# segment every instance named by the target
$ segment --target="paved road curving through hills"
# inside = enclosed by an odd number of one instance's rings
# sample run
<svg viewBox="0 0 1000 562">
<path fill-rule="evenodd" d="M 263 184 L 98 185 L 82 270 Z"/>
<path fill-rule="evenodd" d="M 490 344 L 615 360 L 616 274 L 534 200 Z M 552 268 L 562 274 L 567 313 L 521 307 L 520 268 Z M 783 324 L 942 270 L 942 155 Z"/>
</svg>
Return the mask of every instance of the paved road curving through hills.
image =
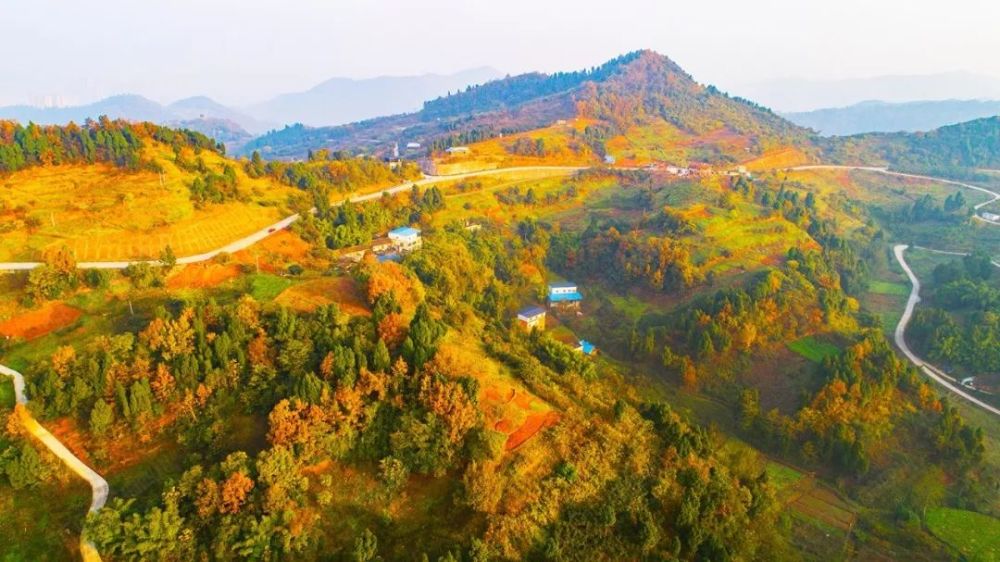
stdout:
<svg viewBox="0 0 1000 562">
<path fill-rule="evenodd" d="M 13 378 L 16 402 L 15 408 L 20 421 L 25 430 L 45 446 L 71 470 L 89 483 L 92 489 L 92 500 L 89 510 L 93 514 L 104 506 L 108 497 L 109 489 L 107 481 L 77 457 L 37 421 L 26 408 L 27 400 L 24 379 L 20 372 L 0 364 L 0 374 Z M 81 556 L 85 562 L 100 562 L 101 558 L 94 545 L 87 540 L 81 534 L 80 545 Z"/>
<path fill-rule="evenodd" d="M 386 195 L 390 195 L 410 190 L 414 185 L 419 186 L 469 178 L 510 173 L 538 171 L 552 171 L 554 175 L 562 173 L 568 174 L 587 169 L 587 167 L 563 166 L 526 166 L 520 167 L 501 168 L 447 175 L 427 176 L 421 179 L 407 182 L 375 192 L 350 198 L 346 201 L 359 202 L 374 200 Z M 222 253 L 234 253 L 245 249 L 257 243 L 278 231 L 285 229 L 300 218 L 299 214 L 294 214 L 222 247 L 205 253 L 177 258 L 177 263 L 181 265 L 207 261 Z M 81 269 L 124 269 L 134 263 L 143 263 L 160 264 L 155 260 L 122 260 L 115 261 L 78 262 L 77 267 Z M 42 262 L 0 262 L 0 271 L 27 271 L 40 266 Z M 334 205 L 342 205 L 345 201 L 338 201 Z"/>
<path fill-rule="evenodd" d="M 894 255 L 910 281 L 912 288 L 902 316 L 895 329 L 894 335 L 895 343 L 906 357 L 920 370 L 953 393 L 984 409 L 993 414 L 1000 416 L 1000 410 L 965 391 L 955 380 L 940 369 L 918 357 L 909 347 L 905 340 L 905 331 L 911 319 L 916 305 L 921 299 L 919 295 L 920 287 L 920 282 L 907 263 L 904 258 L 904 251 L 910 247 L 902 244 L 893 247 Z"/>
<path fill-rule="evenodd" d="M 901 244 L 893 247 L 895 257 L 911 282 L 911 291 L 903 314 L 895 329 L 894 335 L 895 343 L 906 357 L 921 371 L 953 393 L 995 415 L 1000 416 L 1000 410 L 965 391 L 956 380 L 937 367 L 923 360 L 910 349 L 905 340 L 905 331 L 912 317 L 916 305 L 921 299 L 919 295 L 920 282 L 904 259 L 904 252 L 910 246 Z M 981 192 L 992 197 L 987 200 L 974 206 L 975 211 L 1000 200 L 1000 193 L 978 186 L 962 182 L 914 174 L 890 171 L 883 167 L 850 166 L 838 165 L 807 165 L 790 168 L 794 170 L 813 170 L 832 169 L 865 171 L 892 176 L 927 180 L 961 187 Z M 966 256 L 967 253 L 938 250 L 916 246 L 916 248 L 940 254 Z M 984 223 L 1000 227 L 1000 222 L 989 220 L 976 213 L 974 218 Z M 1000 268 L 1000 260 L 990 259 L 993 265 Z"/>
</svg>

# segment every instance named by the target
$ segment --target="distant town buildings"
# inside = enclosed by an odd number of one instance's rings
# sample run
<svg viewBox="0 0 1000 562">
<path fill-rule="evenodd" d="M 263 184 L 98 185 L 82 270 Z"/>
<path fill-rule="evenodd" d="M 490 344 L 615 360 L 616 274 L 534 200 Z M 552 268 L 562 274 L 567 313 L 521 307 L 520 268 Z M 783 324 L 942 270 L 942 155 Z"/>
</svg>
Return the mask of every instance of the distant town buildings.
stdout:
<svg viewBox="0 0 1000 562">
<path fill-rule="evenodd" d="M 534 329 L 545 330 L 546 313 L 545 309 L 537 306 L 532 306 L 519 311 L 517 317 L 518 321 L 522 327 L 528 331 Z"/>
</svg>

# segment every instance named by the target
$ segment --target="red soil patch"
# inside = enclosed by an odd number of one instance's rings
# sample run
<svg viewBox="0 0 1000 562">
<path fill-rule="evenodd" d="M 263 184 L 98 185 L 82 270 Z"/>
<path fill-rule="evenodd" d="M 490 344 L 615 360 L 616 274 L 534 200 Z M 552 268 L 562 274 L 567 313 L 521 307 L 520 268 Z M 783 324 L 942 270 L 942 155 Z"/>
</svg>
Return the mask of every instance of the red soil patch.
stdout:
<svg viewBox="0 0 1000 562">
<path fill-rule="evenodd" d="M 533 437 L 542 430 L 553 426 L 559 422 L 560 416 L 554 411 L 544 412 L 530 414 L 519 428 L 509 435 L 506 444 L 506 450 L 511 451 L 515 449 Z"/>
<path fill-rule="evenodd" d="M 85 446 L 85 441 L 75 421 L 71 418 L 66 417 L 51 422 L 47 422 L 45 426 L 47 430 L 51 433 L 71 451 L 76 456 L 82 461 L 93 467 Z"/>
<path fill-rule="evenodd" d="M 311 248 L 310 244 L 303 240 L 295 234 L 286 230 L 282 230 L 261 241 L 259 245 L 262 250 L 281 256 L 292 261 L 298 261 L 304 259 L 308 254 Z"/>
<path fill-rule="evenodd" d="M 28 340 L 34 339 L 71 324 L 79 318 L 81 311 L 60 302 L 48 302 L 39 308 L 9 319 L 0 323 L 0 335 Z"/>
<path fill-rule="evenodd" d="M 171 276 L 167 281 L 167 287 L 172 289 L 183 288 L 204 288 L 213 287 L 240 274 L 240 269 L 237 264 L 195 263 L 187 265 L 179 272 Z"/>
</svg>

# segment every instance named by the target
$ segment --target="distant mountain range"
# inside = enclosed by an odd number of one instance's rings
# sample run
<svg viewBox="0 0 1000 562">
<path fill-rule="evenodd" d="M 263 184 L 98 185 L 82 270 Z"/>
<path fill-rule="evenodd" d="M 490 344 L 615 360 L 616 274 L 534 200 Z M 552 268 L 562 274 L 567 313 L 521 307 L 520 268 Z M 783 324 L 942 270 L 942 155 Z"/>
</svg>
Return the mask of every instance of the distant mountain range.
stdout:
<svg viewBox="0 0 1000 562">
<path fill-rule="evenodd" d="M 424 101 L 445 95 L 450 92 L 456 93 L 467 88 L 502 76 L 496 69 L 483 67 L 446 75 L 429 74 L 416 76 L 393 77 L 389 76 L 359 80 L 340 78 L 331 79 L 303 92 L 283 94 L 265 102 L 248 107 L 248 112 L 264 120 L 284 124 L 300 123 L 311 126 L 324 126 L 345 124 L 381 116 L 416 111 Z"/>
<path fill-rule="evenodd" d="M 66 107 L 39 107 L 24 105 L 0 107 L 0 118 L 42 124 L 65 124 L 71 121 L 79 123 L 102 115 L 134 121 L 148 121 L 165 125 L 187 127 L 209 135 L 222 135 L 216 138 L 234 148 L 256 135 L 285 124 L 302 123 L 309 125 L 338 125 L 374 117 L 419 109 L 424 100 L 463 90 L 471 86 L 499 77 L 500 73 L 494 69 L 484 67 L 446 75 L 431 74 L 401 77 L 382 77 L 360 80 L 335 78 L 322 83 L 307 91 L 280 95 L 270 100 L 242 109 L 231 108 L 204 96 L 195 96 L 164 105 L 139 95 L 128 94 L 109 97 L 90 104 Z"/>
<path fill-rule="evenodd" d="M 1000 99 L 1000 79 L 966 72 L 952 72 L 926 75 L 903 75 L 837 80 L 813 80 L 793 78 L 764 81 L 733 88 L 740 95 L 756 101 L 781 112 L 802 112 L 835 107 L 844 107 L 870 100 L 879 100 L 892 103 L 908 102 L 916 100 L 947 100 Z"/>
<path fill-rule="evenodd" d="M 873 132 L 908 132 L 927 131 L 945 126 L 1000 114 L 1000 101 L 962 100 L 946 100 L 897 103 L 869 101 L 846 107 L 821 109 L 807 112 L 783 113 L 784 117 L 801 126 L 811 128 L 824 135 L 849 135 Z"/>
</svg>

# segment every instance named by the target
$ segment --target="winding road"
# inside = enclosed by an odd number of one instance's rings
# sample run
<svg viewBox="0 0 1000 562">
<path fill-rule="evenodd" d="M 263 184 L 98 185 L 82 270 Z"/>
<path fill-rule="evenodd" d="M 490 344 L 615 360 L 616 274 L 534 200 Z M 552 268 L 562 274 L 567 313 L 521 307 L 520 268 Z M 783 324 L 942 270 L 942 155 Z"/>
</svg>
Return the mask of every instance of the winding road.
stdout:
<svg viewBox="0 0 1000 562">
<path fill-rule="evenodd" d="M 952 377 L 939 368 L 923 360 L 910 349 L 905 340 L 905 331 L 912 317 L 916 305 L 920 300 L 920 282 L 905 260 L 904 253 L 910 246 L 902 244 L 893 247 L 894 256 L 911 282 L 911 291 L 902 316 L 894 331 L 894 341 L 902 352 L 918 369 L 953 393 L 995 415 L 1000 416 L 1000 409 L 985 402 L 968 392 Z M 920 175 L 889 171 L 888 168 L 856 166 L 824 165 L 808 165 L 790 168 L 794 170 L 810 170 L 833 169 L 867 171 L 886 175 L 932 181 L 961 187 L 988 194 L 991 198 L 974 206 L 975 211 L 1000 200 L 1000 193 L 981 187 L 962 182 Z M 939 250 L 917 246 L 913 248 L 941 254 L 961 256 L 967 256 L 969 253 Z M 1000 222 L 988 220 L 976 213 L 973 218 L 991 225 L 1000 226 Z M 1000 259 L 990 259 L 993 265 L 1000 268 Z"/>
<path fill-rule="evenodd" d="M 333 203 L 334 206 L 343 204 L 348 201 L 356 203 L 373 200 L 385 196 L 407 191 L 413 187 L 476 177 L 511 173 L 541 171 L 553 172 L 553 175 L 568 174 L 587 169 L 586 167 L 563 166 L 525 166 L 485 170 L 448 175 L 426 176 L 418 180 L 410 181 L 372 193 L 356 196 Z M 204 253 L 177 258 L 177 264 L 182 265 L 207 261 L 222 253 L 233 253 L 246 249 L 277 232 L 288 227 L 300 218 L 300 214 L 294 214 L 224 246 Z M 161 264 L 156 260 L 123 260 L 117 261 L 77 262 L 77 267 L 81 269 L 124 269 L 133 264 L 140 263 Z M 42 262 L 0 262 L 0 271 L 26 271 L 41 266 Z M 314 207 L 310 212 L 316 212 Z"/>
<path fill-rule="evenodd" d="M 895 329 L 894 336 L 895 342 L 905 356 L 920 370 L 953 393 L 994 414 L 1000 416 L 1000 410 L 965 391 L 954 378 L 949 376 L 940 369 L 918 357 L 909 347 L 905 340 L 905 331 L 911 319 L 916 305 L 921 299 L 919 295 L 920 287 L 920 282 L 907 263 L 904 258 L 904 251 L 910 247 L 902 244 L 893 247 L 895 257 L 911 282 L 912 288 L 902 316 Z"/>
<path fill-rule="evenodd" d="M 89 510 L 92 514 L 102 508 L 106 502 L 109 490 L 107 481 L 77 457 L 37 421 L 28 410 L 24 379 L 20 372 L 0 364 L 0 374 L 12 377 L 14 385 L 16 402 L 15 407 L 19 420 L 26 431 L 39 441 L 67 466 L 71 470 L 90 484 L 92 491 L 92 500 Z M 80 543 L 81 556 L 85 562 L 99 562 L 101 558 L 94 545 L 81 534 Z"/>
<path fill-rule="evenodd" d="M 44 445 L 71 470 L 89 483 L 92 489 L 91 513 L 103 508 L 108 496 L 109 490 L 106 480 L 79 459 L 33 418 L 25 406 L 27 402 L 23 376 L 13 369 L 0 365 L 0 373 L 13 378 L 19 419 L 27 431 Z M 919 301 L 920 283 L 902 256 L 907 245 L 896 245 L 894 249 L 895 256 L 911 281 L 912 289 L 903 315 L 895 330 L 895 341 L 905 356 L 927 375 L 954 393 L 999 416 L 1000 410 L 969 394 L 944 372 L 919 358 L 905 343 L 905 330 Z M 411 189 L 414 185 L 418 186 L 482 176 L 535 171 L 547 171 L 570 174 L 588 168 L 569 166 L 529 166 L 477 171 L 444 176 L 428 176 L 368 194 L 356 196 L 336 203 L 369 201 Z M 301 217 L 294 214 L 222 247 L 205 253 L 177 258 L 177 264 L 189 264 L 207 261 L 222 253 L 233 253 L 245 249 L 292 224 Z M 977 210 L 1000 199 L 1000 194 L 984 188 L 956 181 L 891 171 L 885 168 L 859 166 L 812 165 L 789 168 L 793 170 L 828 169 L 860 170 L 895 176 L 921 179 L 960 186 L 992 195 L 992 199 L 974 206 Z M 83 269 L 123 269 L 134 263 L 150 263 L 158 266 L 159 261 L 139 260 L 80 262 L 77 267 Z M 101 559 L 93 544 L 81 536 L 80 549 L 84 562 L 95 562 Z M 0 262 L 0 271 L 22 271 L 40 267 L 41 262 Z M 975 219 L 1000 226 L 1000 222 L 990 221 L 976 214 Z"/>
</svg>

